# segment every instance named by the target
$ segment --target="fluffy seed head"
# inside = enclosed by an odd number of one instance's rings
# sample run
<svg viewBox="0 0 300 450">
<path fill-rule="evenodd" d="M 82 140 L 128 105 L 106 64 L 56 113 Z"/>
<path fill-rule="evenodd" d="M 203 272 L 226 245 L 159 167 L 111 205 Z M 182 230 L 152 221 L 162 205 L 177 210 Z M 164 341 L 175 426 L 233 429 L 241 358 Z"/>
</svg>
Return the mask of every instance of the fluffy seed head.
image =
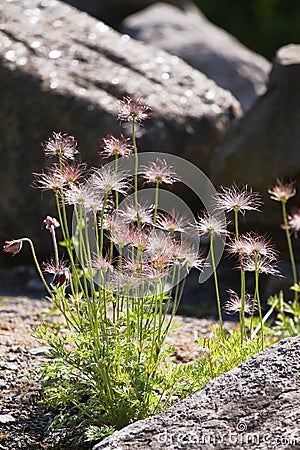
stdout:
<svg viewBox="0 0 300 450">
<path fill-rule="evenodd" d="M 52 190 L 55 192 L 61 189 L 65 186 L 66 182 L 58 166 L 55 165 L 46 169 L 48 171 L 45 173 L 34 173 L 34 181 L 33 186 L 40 189 L 45 190 Z"/>
<path fill-rule="evenodd" d="M 276 183 L 273 187 L 268 190 L 269 195 L 270 193 L 270 198 L 276 201 L 283 202 L 287 202 L 291 197 L 295 196 L 296 192 L 296 190 L 294 186 L 294 183 L 290 183 L 284 184 L 281 180 L 277 179 Z"/>
<path fill-rule="evenodd" d="M 157 214 L 156 227 L 169 232 L 171 233 L 174 232 L 188 232 L 191 228 L 189 223 L 186 217 L 183 216 L 174 211 L 173 210 L 170 214 L 165 212 Z"/>
<path fill-rule="evenodd" d="M 117 172 L 111 167 L 103 166 L 94 173 L 90 183 L 92 187 L 98 190 L 103 191 L 107 193 L 114 191 L 124 194 L 126 194 L 129 188 L 130 188 L 130 184 L 127 179 L 129 174 L 125 172 Z"/>
<path fill-rule="evenodd" d="M 105 157 L 109 157 L 113 155 L 121 156 L 122 157 L 126 157 L 130 156 L 133 152 L 134 147 L 131 142 L 130 138 L 127 138 L 122 135 L 118 138 L 111 135 L 106 136 L 106 138 L 103 138 L 101 148 L 102 146 L 102 151 L 99 152 L 100 156 Z"/>
<path fill-rule="evenodd" d="M 146 181 L 146 183 L 153 184 L 168 184 L 170 185 L 176 182 L 180 182 L 180 177 L 177 176 L 176 172 L 173 171 L 173 167 L 168 164 L 164 159 L 157 158 L 155 162 L 151 162 L 146 166 L 142 166 L 141 169 L 142 169 L 139 173 Z"/>
<path fill-rule="evenodd" d="M 86 175 L 87 169 L 87 165 L 84 163 L 79 163 L 69 162 L 65 161 L 60 171 L 61 172 L 61 176 L 66 183 L 68 184 L 72 184 L 81 179 Z"/>
<path fill-rule="evenodd" d="M 264 274 L 269 275 L 277 276 L 277 277 L 281 276 L 281 274 L 278 268 L 274 263 L 274 261 L 265 256 L 258 258 L 254 258 L 253 256 L 249 256 L 249 257 L 244 259 L 243 266 L 244 271 L 254 272 L 257 271 Z"/>
<path fill-rule="evenodd" d="M 288 229 L 294 233 L 297 237 L 299 230 L 300 232 L 300 209 L 296 209 L 292 215 L 288 216 Z M 281 226 L 284 227 L 284 225 Z"/>
<path fill-rule="evenodd" d="M 153 233 L 151 233 L 149 241 L 146 247 L 146 253 L 152 261 L 158 257 L 166 257 L 170 262 L 173 258 L 173 245 L 174 243 L 170 235 L 163 232 L 158 230 Z"/>
<path fill-rule="evenodd" d="M 210 215 L 205 211 L 202 216 L 203 217 L 199 217 L 196 226 L 196 228 L 200 236 L 203 235 L 208 234 L 223 235 L 227 235 L 227 232 L 226 225 L 223 220 L 222 220 L 216 215 Z"/>
<path fill-rule="evenodd" d="M 227 248 L 230 253 L 237 254 L 241 256 L 253 256 L 266 257 L 272 260 L 276 260 L 277 253 L 275 249 L 273 244 L 268 237 L 259 235 L 257 233 L 249 232 L 242 235 L 237 239 L 235 238 L 229 241 Z"/>
<path fill-rule="evenodd" d="M 233 314 L 242 310 L 242 303 L 241 299 L 238 294 L 234 291 L 230 289 L 227 291 L 229 294 L 229 301 L 225 302 L 222 308 L 227 314 Z M 245 297 L 244 310 L 245 314 L 250 314 L 252 311 L 253 300 L 250 294 L 246 293 Z"/>
<path fill-rule="evenodd" d="M 260 206 L 262 203 L 259 197 L 258 193 L 253 192 L 246 186 L 240 189 L 234 184 L 234 185 L 228 188 L 226 187 L 221 187 L 221 192 L 217 193 L 215 197 L 216 203 L 216 208 L 228 212 L 233 211 L 237 211 L 245 214 L 246 210 L 253 210 L 258 211 Z"/>
<path fill-rule="evenodd" d="M 185 241 L 184 241 L 179 244 L 178 245 L 178 251 L 176 255 L 174 255 L 174 258 L 179 260 L 181 264 L 183 264 L 187 270 L 189 270 L 193 268 L 202 271 L 205 264 L 205 260 L 206 258 L 189 243 Z"/>
<path fill-rule="evenodd" d="M 130 241 L 130 240 L 128 228 L 125 224 L 120 222 L 121 221 L 114 221 L 113 227 L 110 230 L 110 240 L 116 245 L 123 247 L 131 242 Z"/>
<path fill-rule="evenodd" d="M 130 244 L 135 247 L 140 251 L 144 250 L 144 249 L 149 243 L 150 235 L 146 228 L 144 227 L 139 228 L 141 229 L 137 228 L 139 227 L 131 226 L 128 233 L 130 241 Z"/>
<path fill-rule="evenodd" d="M 44 152 L 47 157 L 56 157 L 64 159 L 73 159 L 78 152 L 77 147 L 77 143 L 74 137 L 66 134 L 62 134 L 61 132 L 53 132 L 49 139 L 42 144 Z"/>
<path fill-rule="evenodd" d="M 65 191 L 65 196 L 64 200 L 67 205 L 79 205 L 83 206 L 87 209 L 100 210 L 102 206 L 102 201 L 105 194 L 93 189 L 89 184 L 83 183 L 81 184 L 76 184 L 70 185 L 69 189 Z"/>
<path fill-rule="evenodd" d="M 100 255 L 94 255 L 93 259 L 92 260 L 92 268 L 98 270 L 99 270 L 102 272 L 113 271 L 113 267 L 112 262 L 108 257 L 104 257 Z"/>
<path fill-rule="evenodd" d="M 119 103 L 119 109 L 118 120 L 125 121 L 141 123 L 142 122 L 150 117 L 152 110 L 152 108 L 145 103 L 140 97 L 135 98 L 135 99 L 129 96 L 125 96 Z"/>
<path fill-rule="evenodd" d="M 149 206 L 145 204 L 143 205 L 139 203 L 137 204 L 133 201 L 127 199 L 121 203 L 120 208 L 118 212 L 118 216 L 126 223 L 130 224 L 131 223 L 135 223 L 152 225 L 153 221 L 153 206 L 151 205 Z"/>
</svg>

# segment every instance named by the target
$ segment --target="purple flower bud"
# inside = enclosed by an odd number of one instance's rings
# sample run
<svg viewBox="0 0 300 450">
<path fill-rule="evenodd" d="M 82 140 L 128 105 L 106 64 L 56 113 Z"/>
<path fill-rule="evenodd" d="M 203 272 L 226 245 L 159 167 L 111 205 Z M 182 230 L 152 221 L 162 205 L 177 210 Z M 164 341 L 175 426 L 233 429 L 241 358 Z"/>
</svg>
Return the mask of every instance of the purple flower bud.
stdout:
<svg viewBox="0 0 300 450">
<path fill-rule="evenodd" d="M 55 286 L 57 286 L 61 287 L 64 283 L 68 284 L 70 276 L 69 269 L 65 267 L 65 268 L 60 269 L 58 272 L 56 272 L 53 278 L 52 284 Z"/>
<path fill-rule="evenodd" d="M 48 216 L 43 220 L 42 224 L 42 228 L 45 228 L 51 232 L 49 233 L 52 233 L 54 229 L 59 227 L 60 225 L 56 218 L 50 217 L 52 216 Z"/>
<path fill-rule="evenodd" d="M 6 240 L 3 247 L 3 251 L 7 253 L 11 253 L 13 256 L 21 251 L 23 243 L 21 239 L 17 239 L 19 240 L 12 240 L 10 241 Z"/>
</svg>

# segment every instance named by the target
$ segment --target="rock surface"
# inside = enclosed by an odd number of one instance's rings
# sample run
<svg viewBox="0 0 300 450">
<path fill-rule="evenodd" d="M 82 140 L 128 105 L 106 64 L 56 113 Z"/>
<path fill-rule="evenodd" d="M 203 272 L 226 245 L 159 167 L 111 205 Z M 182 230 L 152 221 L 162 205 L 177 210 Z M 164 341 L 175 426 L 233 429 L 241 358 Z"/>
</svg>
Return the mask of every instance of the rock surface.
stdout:
<svg viewBox="0 0 300 450">
<path fill-rule="evenodd" d="M 168 410 L 154 417 L 134 423 L 100 442 L 93 450 L 118 450 L 179 449 L 185 450 L 236 449 L 250 450 L 285 449 L 295 449 L 300 447 L 300 393 L 299 389 L 300 375 L 299 369 L 300 345 L 300 336 L 284 340 L 246 361 L 235 369 L 213 380 L 197 393 L 187 398 Z"/>
<path fill-rule="evenodd" d="M 230 93 L 221 89 L 212 81 L 176 57 L 117 33 L 101 22 L 61 2 L 54 0 L 6 0 L 1 6 L 0 49 L 0 91 L 1 95 L 0 114 L 0 176 L 1 198 L 0 219 L 1 225 L 0 240 L 29 236 L 38 241 L 38 247 L 44 252 L 49 239 L 40 229 L 40 225 L 45 216 L 52 213 L 53 205 L 47 192 L 41 199 L 41 193 L 29 187 L 32 182 L 32 172 L 40 172 L 44 162 L 40 146 L 53 130 L 72 134 L 78 139 L 83 159 L 92 164 L 99 164 L 98 153 L 101 138 L 109 133 L 118 134 L 122 131 L 116 120 L 119 99 L 126 95 L 142 95 L 156 112 L 139 132 L 139 148 L 148 151 L 160 151 L 178 154 L 200 164 L 205 171 L 209 156 L 214 146 L 222 141 L 236 118 L 241 116 L 240 106 Z"/>
<path fill-rule="evenodd" d="M 244 110 L 249 110 L 258 96 L 265 92 L 271 64 L 263 57 L 248 49 L 225 31 L 211 23 L 197 10 L 191 10 L 183 11 L 170 4 L 158 3 L 125 19 L 121 26 L 121 30 L 133 37 L 163 49 L 181 58 L 205 74 L 220 86 L 231 91 L 240 102 Z"/>
<path fill-rule="evenodd" d="M 300 182 L 300 129 L 299 125 L 300 117 L 300 95 L 299 88 L 300 66 L 300 45 L 288 45 L 278 50 L 271 74 L 267 93 L 257 101 L 255 105 L 233 129 L 226 141 L 215 149 L 211 162 L 209 173 L 217 183 L 224 184 L 231 183 L 233 179 L 238 183 L 248 183 L 262 193 L 267 193 L 268 188 L 275 183 L 276 178 L 281 178 L 287 180 L 296 180 L 298 187 Z M 270 208 L 276 209 L 270 199 L 267 204 L 268 212 L 268 219 L 271 223 L 274 219 Z"/>
<path fill-rule="evenodd" d="M 113 27 L 117 27 L 125 17 L 153 4 L 160 0 L 122 0 L 122 8 L 120 8 L 120 0 L 62 0 L 67 3 L 103 21 Z M 166 3 L 172 4 L 183 9 L 196 9 L 195 5 L 189 0 L 165 0 Z"/>
</svg>

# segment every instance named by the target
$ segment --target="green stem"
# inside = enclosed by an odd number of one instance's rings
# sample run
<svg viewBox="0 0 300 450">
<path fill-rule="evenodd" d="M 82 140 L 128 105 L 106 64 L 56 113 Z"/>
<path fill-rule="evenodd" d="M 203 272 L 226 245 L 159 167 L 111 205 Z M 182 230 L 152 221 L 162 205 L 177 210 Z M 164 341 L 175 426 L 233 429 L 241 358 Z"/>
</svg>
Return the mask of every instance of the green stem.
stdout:
<svg viewBox="0 0 300 450">
<path fill-rule="evenodd" d="M 237 241 L 239 238 L 239 228 L 238 217 L 239 209 L 236 209 L 235 207 L 234 211 L 234 215 L 235 229 L 235 235 Z"/>
<path fill-rule="evenodd" d="M 217 302 L 218 313 L 219 319 L 220 328 L 221 336 L 224 340 L 223 320 L 222 322 L 221 304 L 219 290 L 218 280 L 216 268 L 214 252 L 213 239 L 213 233 L 214 232 L 210 231 L 210 250 L 211 254 L 212 266 L 213 270 L 215 287 Z"/>
<path fill-rule="evenodd" d="M 295 261 L 293 248 L 291 238 L 288 227 L 287 216 L 286 205 L 286 201 L 282 201 L 281 203 L 282 207 L 282 211 L 284 226 L 287 241 L 290 260 L 292 268 L 293 282 L 295 284 L 297 284 L 297 274 L 296 265 Z M 295 291 L 294 294 L 294 302 L 298 302 L 299 295 L 297 291 Z"/>
<path fill-rule="evenodd" d="M 260 299 L 259 290 L 259 271 L 256 267 L 255 274 L 255 289 L 259 315 L 261 332 L 261 348 L 263 351 L 264 347 L 264 334 L 263 325 L 262 312 Z"/>
<path fill-rule="evenodd" d="M 155 200 L 154 211 L 153 228 L 154 229 L 156 224 L 158 208 L 159 194 L 159 181 L 156 181 L 155 192 Z"/>
<path fill-rule="evenodd" d="M 53 245 L 55 258 L 55 262 L 57 269 L 59 266 L 59 259 L 57 243 L 55 230 L 53 226 L 51 229 L 51 233 Z"/>
<path fill-rule="evenodd" d="M 240 269 L 241 281 L 241 302 L 240 321 L 240 330 L 241 346 L 242 348 L 245 335 L 245 273 L 243 269 L 242 264 Z"/>
<path fill-rule="evenodd" d="M 118 215 L 119 201 L 119 192 L 117 191 L 115 191 L 115 210 L 116 216 Z M 118 173 L 118 164 L 119 162 L 118 158 L 118 154 L 116 154 L 115 157 L 115 172 Z"/>
<path fill-rule="evenodd" d="M 134 176 L 134 191 L 136 208 L 138 208 L 138 162 L 139 164 L 138 158 L 138 154 L 136 142 L 135 131 L 135 123 L 133 119 L 132 124 L 132 139 L 134 150 L 135 161 Z"/>
<path fill-rule="evenodd" d="M 102 255 L 103 251 L 103 247 L 104 235 L 103 231 L 104 215 L 106 203 L 108 199 L 110 192 L 111 191 L 107 191 L 103 200 L 103 203 L 101 211 L 100 226 L 100 239 L 99 250 L 99 254 Z"/>
<path fill-rule="evenodd" d="M 243 343 L 245 335 L 245 289 L 246 291 L 245 284 L 245 273 L 243 269 L 243 265 L 242 256 L 240 256 L 240 269 L 241 291 L 241 300 L 240 321 L 240 332 L 241 348 L 243 345 Z M 235 234 L 236 241 L 237 240 L 239 239 L 239 219 L 238 221 L 239 208 L 235 208 L 234 211 Z"/>
<path fill-rule="evenodd" d="M 38 261 L 36 255 L 33 243 L 30 238 L 22 238 L 19 240 L 24 241 L 25 241 L 29 243 L 31 250 L 31 251 L 36 268 L 43 283 L 47 291 L 50 294 L 51 298 L 53 294 L 46 281 L 43 274 Z"/>
<path fill-rule="evenodd" d="M 72 271 L 75 276 L 74 283 L 75 281 L 76 286 L 73 287 L 73 281 L 71 284 L 72 292 L 73 294 L 81 283 L 80 282 L 73 255 L 73 251 L 71 247 L 70 242 L 68 231 L 65 231 L 68 229 L 68 225 L 66 220 L 66 211 L 64 214 L 64 219 L 61 211 L 60 200 L 59 196 L 60 194 L 62 199 L 62 193 L 59 194 L 56 190 L 55 194 L 55 197 L 56 205 L 59 221 L 61 228 L 64 242 L 66 243 L 67 252 L 70 259 L 71 264 L 72 268 Z"/>
</svg>

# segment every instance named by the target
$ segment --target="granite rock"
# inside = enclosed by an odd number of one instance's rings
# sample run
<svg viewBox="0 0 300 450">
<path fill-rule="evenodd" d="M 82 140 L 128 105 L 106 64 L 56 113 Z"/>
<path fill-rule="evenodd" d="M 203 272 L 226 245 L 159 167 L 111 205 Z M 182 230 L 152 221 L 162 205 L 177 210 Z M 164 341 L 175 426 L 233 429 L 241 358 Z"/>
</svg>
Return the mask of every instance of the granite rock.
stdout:
<svg viewBox="0 0 300 450">
<path fill-rule="evenodd" d="M 216 82 L 220 86 L 230 91 L 240 102 L 244 110 L 249 110 L 258 96 L 262 95 L 265 91 L 271 64 L 263 57 L 247 48 L 225 31 L 208 21 L 204 15 L 198 10 L 181 10 L 173 5 L 159 3 L 126 18 L 121 25 L 121 30 L 134 38 L 163 49 L 181 58 Z"/>
<path fill-rule="evenodd" d="M 120 0 L 62 0 L 67 3 L 103 21 L 116 29 L 125 17 L 151 5 L 158 2 L 160 0 L 122 0 L 122 6 L 120 9 Z M 196 7 L 191 0 L 165 0 L 165 3 L 171 4 L 183 9 L 196 10 Z"/>
<path fill-rule="evenodd" d="M 300 182 L 300 129 L 299 125 L 300 115 L 300 95 L 298 87 L 300 74 L 300 45 L 287 45 L 278 50 L 270 77 L 266 94 L 260 98 L 249 112 L 233 128 L 227 139 L 215 149 L 211 159 L 209 172 L 215 182 L 219 184 L 231 184 L 234 179 L 239 184 L 248 183 L 256 190 L 264 194 L 266 205 L 263 219 L 266 224 L 274 224 L 280 220 L 280 208 L 275 208 L 274 202 L 268 199 L 267 191 L 275 182 L 277 178 L 296 181 L 296 187 Z M 277 209 L 279 214 L 274 214 Z"/>
<path fill-rule="evenodd" d="M 0 91 L 1 95 L 0 114 L 0 174 L 1 198 L 0 219 L 1 225 L 0 240 L 28 236 L 37 241 L 39 250 L 44 254 L 50 240 L 40 228 L 41 221 L 54 210 L 52 196 L 32 189 L 32 172 L 40 172 L 44 164 L 44 159 L 40 145 L 54 130 L 73 134 L 79 142 L 82 158 L 92 164 L 99 164 L 98 152 L 101 138 L 109 134 L 129 133 L 116 120 L 119 99 L 126 95 L 142 95 L 146 102 L 152 106 L 155 112 L 151 120 L 138 130 L 139 148 L 145 151 L 157 151 L 178 154 L 201 166 L 205 171 L 212 149 L 225 138 L 234 121 L 242 115 L 239 104 L 229 92 L 220 88 L 213 82 L 178 58 L 163 51 L 136 41 L 109 28 L 106 24 L 57 0 L 16 0 L 4 2 L 1 7 L 0 44 Z M 26 257 L 26 250 L 17 256 L 19 261 Z"/>
<path fill-rule="evenodd" d="M 246 361 L 231 371 L 211 381 L 200 390 L 169 409 L 153 417 L 132 424 L 106 438 L 96 445 L 92 450 L 157 450 L 162 448 L 181 450 L 209 450 L 213 449 L 226 450 L 238 449 L 242 450 L 260 450 L 279 449 L 292 450 L 300 447 L 300 393 L 299 389 L 300 375 L 299 367 L 300 347 L 300 336 L 283 340 Z"/>
</svg>

